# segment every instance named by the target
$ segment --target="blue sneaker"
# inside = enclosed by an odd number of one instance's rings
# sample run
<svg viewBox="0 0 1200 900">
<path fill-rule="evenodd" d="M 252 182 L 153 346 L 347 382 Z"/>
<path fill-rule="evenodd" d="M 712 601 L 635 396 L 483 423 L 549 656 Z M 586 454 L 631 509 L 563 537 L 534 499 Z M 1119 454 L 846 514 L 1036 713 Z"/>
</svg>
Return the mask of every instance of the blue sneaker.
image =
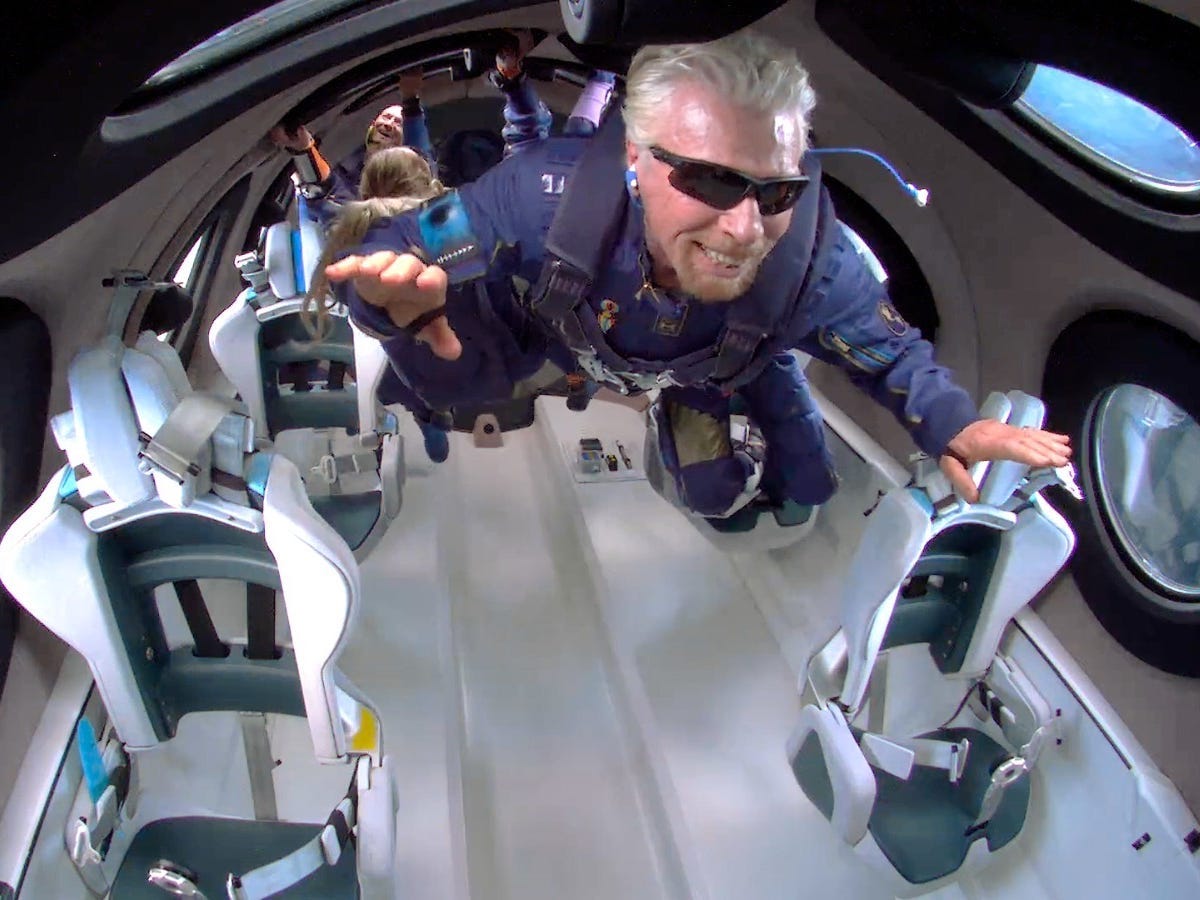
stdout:
<svg viewBox="0 0 1200 900">
<path fill-rule="evenodd" d="M 423 436 L 425 451 L 433 463 L 442 463 L 448 458 L 449 450 L 448 432 L 432 423 L 416 420 Z"/>
</svg>

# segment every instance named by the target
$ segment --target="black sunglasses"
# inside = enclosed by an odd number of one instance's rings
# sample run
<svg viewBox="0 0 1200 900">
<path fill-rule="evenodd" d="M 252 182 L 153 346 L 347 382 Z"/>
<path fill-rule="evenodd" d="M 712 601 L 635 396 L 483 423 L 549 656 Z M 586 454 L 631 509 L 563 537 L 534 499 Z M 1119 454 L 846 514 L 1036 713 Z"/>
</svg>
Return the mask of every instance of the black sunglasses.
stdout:
<svg viewBox="0 0 1200 900">
<path fill-rule="evenodd" d="M 753 195 L 763 216 L 779 215 L 794 206 L 810 178 L 805 175 L 766 179 L 758 179 L 735 170 L 708 162 L 675 155 L 658 146 L 648 148 L 654 158 L 671 167 L 668 181 L 676 190 L 719 210 L 730 210 L 748 196 Z"/>
</svg>

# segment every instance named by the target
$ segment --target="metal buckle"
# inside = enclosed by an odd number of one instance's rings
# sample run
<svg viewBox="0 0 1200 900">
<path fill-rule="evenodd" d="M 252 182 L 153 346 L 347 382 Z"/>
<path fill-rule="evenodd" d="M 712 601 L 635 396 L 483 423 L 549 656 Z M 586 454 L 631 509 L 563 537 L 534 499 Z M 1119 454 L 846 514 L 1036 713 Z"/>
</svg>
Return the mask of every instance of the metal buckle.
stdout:
<svg viewBox="0 0 1200 900">
<path fill-rule="evenodd" d="M 993 771 L 990 784 L 986 790 L 980 806 L 980 810 L 976 820 L 967 830 L 968 835 L 985 828 L 999 807 L 1006 789 L 1030 771 L 1031 765 L 1022 757 L 1012 757 L 1002 763 Z"/>
<path fill-rule="evenodd" d="M 185 483 L 186 476 L 197 477 L 201 471 L 197 463 L 186 459 L 163 445 L 155 442 L 153 438 L 144 432 L 139 431 L 138 439 L 142 446 L 137 457 L 146 464 L 142 469 L 147 472 L 151 468 L 169 476 L 181 485 Z"/>
<path fill-rule="evenodd" d="M 161 861 L 149 870 L 147 877 L 148 883 L 174 896 L 188 898 L 195 898 L 195 900 L 206 900 L 205 896 L 196 885 L 193 879 L 169 862 Z"/>
</svg>

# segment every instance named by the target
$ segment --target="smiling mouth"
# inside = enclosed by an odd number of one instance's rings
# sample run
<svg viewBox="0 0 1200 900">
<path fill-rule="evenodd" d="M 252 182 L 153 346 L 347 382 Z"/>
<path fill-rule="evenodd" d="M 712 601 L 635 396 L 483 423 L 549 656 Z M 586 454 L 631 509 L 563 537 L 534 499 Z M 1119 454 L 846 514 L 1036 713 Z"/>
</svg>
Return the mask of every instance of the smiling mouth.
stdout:
<svg viewBox="0 0 1200 900">
<path fill-rule="evenodd" d="M 715 264 L 719 269 L 732 274 L 740 270 L 746 261 L 745 257 L 734 256 L 713 249 L 701 243 L 696 242 L 697 247 L 705 258 Z"/>
</svg>

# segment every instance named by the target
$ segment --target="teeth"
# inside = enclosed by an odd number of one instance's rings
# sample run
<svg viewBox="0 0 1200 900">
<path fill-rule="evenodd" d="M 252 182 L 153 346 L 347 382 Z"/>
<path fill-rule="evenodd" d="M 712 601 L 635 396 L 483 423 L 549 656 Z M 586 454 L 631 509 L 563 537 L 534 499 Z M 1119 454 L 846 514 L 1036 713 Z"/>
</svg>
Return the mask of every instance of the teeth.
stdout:
<svg viewBox="0 0 1200 900">
<path fill-rule="evenodd" d="M 740 260 L 736 258 L 718 252 L 703 245 L 699 245 L 704 254 L 709 258 L 718 263 L 724 265 L 731 267 L 736 267 L 740 265 Z"/>
</svg>

